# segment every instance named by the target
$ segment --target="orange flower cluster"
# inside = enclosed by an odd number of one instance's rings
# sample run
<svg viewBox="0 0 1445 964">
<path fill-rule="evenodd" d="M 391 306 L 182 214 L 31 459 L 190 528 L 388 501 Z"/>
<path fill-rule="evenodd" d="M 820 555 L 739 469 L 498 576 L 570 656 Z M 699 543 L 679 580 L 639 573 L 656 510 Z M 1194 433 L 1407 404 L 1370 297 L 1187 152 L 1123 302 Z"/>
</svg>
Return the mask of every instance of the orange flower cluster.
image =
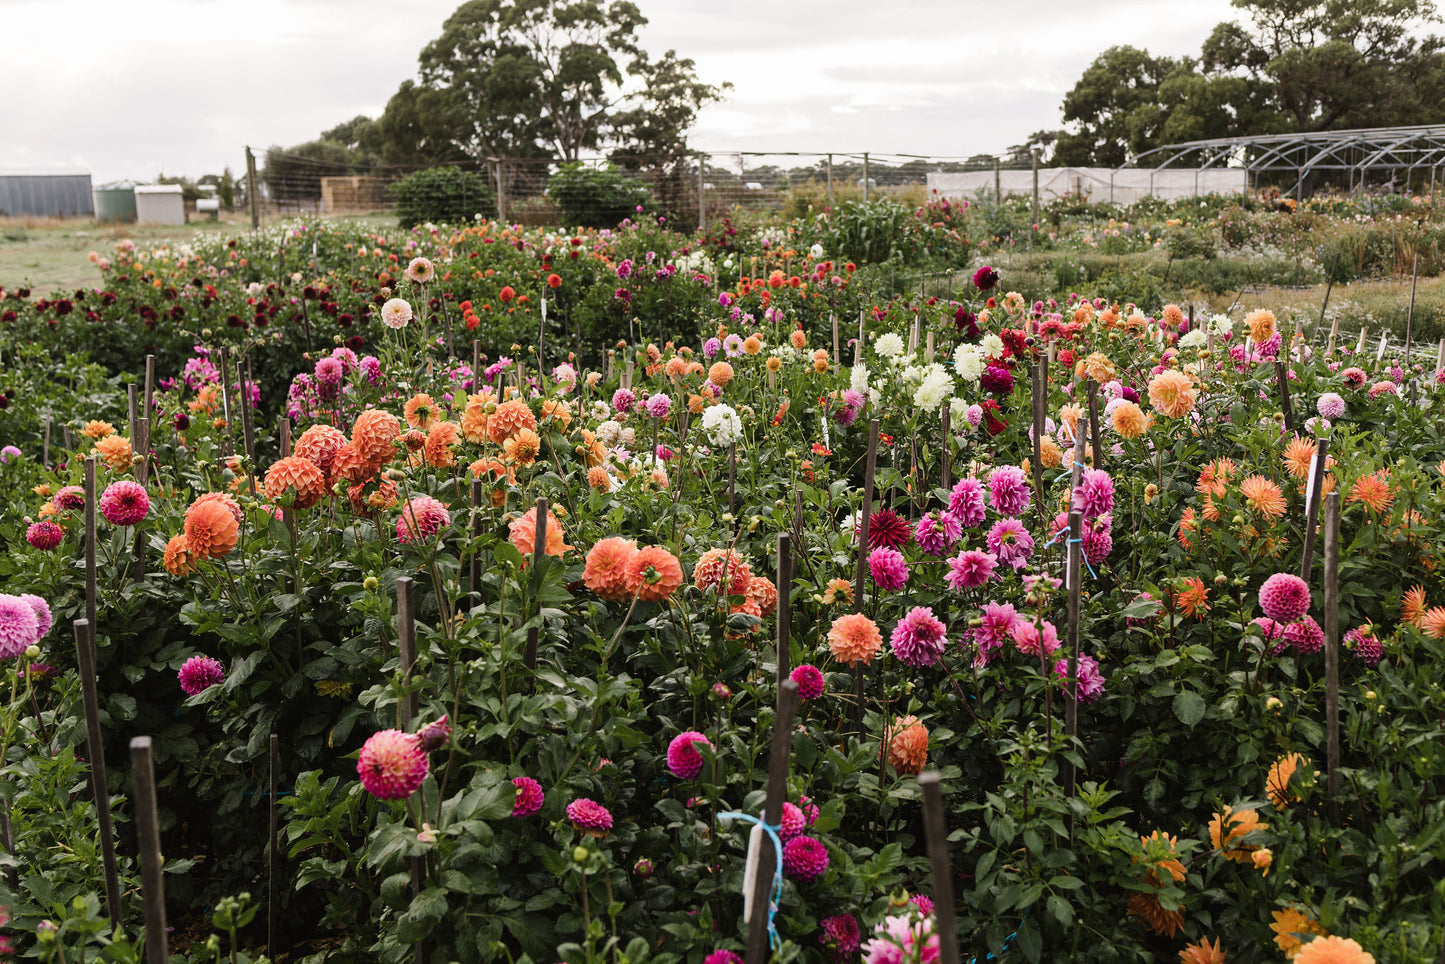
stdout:
<svg viewBox="0 0 1445 964">
<path fill-rule="evenodd" d="M 682 584 L 684 576 L 680 563 L 672 553 L 663 547 L 653 546 L 638 548 L 634 542 L 620 537 L 611 537 L 598 541 L 587 554 L 583 583 L 602 598 L 609 601 L 625 601 L 635 597 L 641 601 L 666 602 Z"/>
<path fill-rule="evenodd" d="M 1163 907 L 1158 895 L 1167 887 L 1183 880 L 1187 872 L 1177 856 L 1177 837 L 1170 837 L 1156 829 L 1149 837 L 1141 837 L 1142 853 L 1134 858 L 1134 862 L 1145 866 L 1145 881 L 1154 890 L 1133 893 L 1128 904 L 1128 914 L 1140 918 L 1155 934 L 1172 938 L 1183 926 L 1182 906 L 1171 910 Z"/>
<path fill-rule="evenodd" d="M 916 716 L 909 715 L 897 718 L 892 727 L 885 731 L 884 739 L 888 752 L 888 762 L 901 774 L 919 774 L 927 764 L 929 732 Z"/>
</svg>

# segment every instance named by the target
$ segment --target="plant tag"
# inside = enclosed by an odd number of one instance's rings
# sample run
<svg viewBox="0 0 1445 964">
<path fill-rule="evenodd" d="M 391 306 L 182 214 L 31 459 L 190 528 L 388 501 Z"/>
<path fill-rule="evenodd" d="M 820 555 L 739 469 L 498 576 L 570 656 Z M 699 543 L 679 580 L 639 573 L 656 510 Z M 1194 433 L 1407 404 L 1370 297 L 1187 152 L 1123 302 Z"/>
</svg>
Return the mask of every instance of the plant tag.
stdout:
<svg viewBox="0 0 1445 964">
<path fill-rule="evenodd" d="M 755 823 L 750 831 L 745 866 L 743 889 L 744 906 L 743 919 L 745 923 L 750 921 L 752 912 L 764 832 L 761 825 Z"/>
<path fill-rule="evenodd" d="M 1319 458 L 1319 454 L 1317 450 L 1311 457 L 1307 480 L 1307 487 L 1305 495 L 1305 502 L 1306 508 L 1314 504 L 1315 492 L 1315 483 Z"/>
<path fill-rule="evenodd" d="M 1376 362 L 1379 363 L 1383 358 L 1386 349 L 1388 334 L 1382 332 L 1377 351 Z"/>
</svg>

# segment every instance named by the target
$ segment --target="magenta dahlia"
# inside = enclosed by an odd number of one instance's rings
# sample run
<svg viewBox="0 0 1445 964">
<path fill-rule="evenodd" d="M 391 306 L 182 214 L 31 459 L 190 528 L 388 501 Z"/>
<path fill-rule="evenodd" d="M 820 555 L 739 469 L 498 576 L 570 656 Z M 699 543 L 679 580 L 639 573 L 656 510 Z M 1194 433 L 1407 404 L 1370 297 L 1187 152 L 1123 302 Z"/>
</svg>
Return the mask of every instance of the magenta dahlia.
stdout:
<svg viewBox="0 0 1445 964">
<path fill-rule="evenodd" d="M 357 764 L 357 771 L 364 788 L 379 799 L 394 800 L 407 798 L 420 787 L 428 772 L 428 761 L 415 736 L 396 729 L 386 729 L 373 734 L 363 746 Z"/>
<path fill-rule="evenodd" d="M 691 780 L 696 778 L 702 770 L 704 759 L 695 744 L 701 744 L 711 748 L 712 744 L 704 734 L 696 731 L 686 731 L 677 735 L 670 743 L 666 754 L 668 767 L 680 779 Z"/>
<path fill-rule="evenodd" d="M 30 606 L 36 617 L 37 623 L 36 641 L 46 635 L 53 624 L 53 616 L 48 603 L 40 596 L 26 593 L 18 596 Z"/>
<path fill-rule="evenodd" d="M 452 730 L 448 722 L 448 715 L 444 715 L 438 719 L 427 724 L 418 729 L 416 736 L 419 745 L 423 752 L 433 752 L 445 746 L 449 740 Z"/>
<path fill-rule="evenodd" d="M 924 515 L 914 527 L 913 536 L 919 547 L 926 553 L 933 556 L 942 556 L 949 552 L 961 537 L 962 527 L 958 519 L 949 513 L 929 512 Z"/>
<path fill-rule="evenodd" d="M 1373 633 L 1370 626 L 1363 626 L 1350 630 L 1344 637 L 1345 645 L 1353 651 L 1368 667 L 1373 668 L 1377 666 L 1383 655 L 1383 649 L 1378 638 Z"/>
<path fill-rule="evenodd" d="M 1008 564 L 1016 570 L 1022 569 L 1032 555 L 1034 548 L 1034 540 L 1022 522 L 1015 518 L 1004 518 L 995 523 L 987 534 L 986 541 L 989 551 L 995 555 L 1000 563 Z"/>
<path fill-rule="evenodd" d="M 41 520 L 30 525 L 26 532 L 26 540 L 32 547 L 45 551 L 54 550 L 64 539 L 64 530 L 57 524 L 48 520 Z"/>
<path fill-rule="evenodd" d="M 119 480 L 109 484 L 99 499 L 99 506 L 102 516 L 113 525 L 122 526 L 131 526 L 137 524 L 146 518 L 150 504 L 149 496 L 144 487 L 138 483 L 130 480 Z"/>
<path fill-rule="evenodd" d="M 993 577 L 998 560 L 993 554 L 977 550 L 965 550 L 947 561 L 950 570 L 944 577 L 950 587 L 956 590 L 962 590 L 983 585 Z"/>
<path fill-rule="evenodd" d="M 514 817 L 527 817 L 541 809 L 545 799 L 545 795 L 539 782 L 531 777 L 518 777 L 511 780 L 517 791 L 512 813 Z"/>
<path fill-rule="evenodd" d="M 901 662 L 913 667 L 923 667 L 937 664 L 947 645 L 945 625 L 934 616 L 931 608 L 919 606 L 912 609 L 894 628 L 891 637 L 892 652 Z"/>
<path fill-rule="evenodd" d="M 18 657 L 40 638 L 39 623 L 34 609 L 22 597 L 0 593 L 0 659 L 10 659 Z"/>
<path fill-rule="evenodd" d="M 803 664 L 793 670 L 789 677 L 799 686 L 799 698 L 805 700 L 816 699 L 825 693 L 825 681 L 822 673 L 818 668 L 810 664 Z"/>
<path fill-rule="evenodd" d="M 704 958 L 703 964 L 744 964 L 743 959 L 733 951 L 726 949 L 718 949 Z"/>
<path fill-rule="evenodd" d="M 85 504 L 84 490 L 81 486 L 73 485 L 68 485 L 58 491 L 52 500 L 52 504 L 57 511 L 76 511 L 84 508 Z"/>
<path fill-rule="evenodd" d="M 566 814 L 575 829 L 589 837 L 604 838 L 610 833 L 613 823 L 612 815 L 605 807 L 588 798 L 580 798 L 567 805 Z"/>
<path fill-rule="evenodd" d="M 912 534 L 907 520 L 892 509 L 882 508 L 871 513 L 868 522 L 867 541 L 869 548 L 885 547 L 898 550 L 912 541 Z"/>
<path fill-rule="evenodd" d="M 184 663 L 178 672 L 179 683 L 184 692 L 189 696 L 197 695 L 212 686 L 224 682 L 225 676 L 224 666 L 213 657 L 198 655 L 190 658 Z"/>
<path fill-rule="evenodd" d="M 804 835 L 793 838 L 785 844 L 783 850 L 783 867 L 785 875 L 796 881 L 803 882 L 810 881 L 822 875 L 828 867 L 829 857 L 826 847 L 813 837 Z"/>
<path fill-rule="evenodd" d="M 908 568 L 903 555 L 893 548 L 881 547 L 873 550 L 866 559 L 873 582 L 881 589 L 890 591 L 900 589 L 908 581 Z"/>
<path fill-rule="evenodd" d="M 1103 470 L 1084 468 L 1081 473 L 1077 494 L 1077 502 L 1085 519 L 1091 519 L 1111 512 L 1114 504 L 1114 484 L 1110 475 Z"/>
<path fill-rule="evenodd" d="M 1307 613 L 1311 603 L 1310 591 L 1307 583 L 1299 577 L 1289 573 L 1276 573 L 1268 578 L 1261 587 L 1258 594 L 1260 605 L 1266 616 L 1281 623 L 1292 623 Z"/>
<path fill-rule="evenodd" d="M 860 948 L 861 936 L 858 921 L 850 914 L 844 913 L 825 918 L 821 921 L 819 941 L 828 952 L 835 964 L 842 964 L 853 961 Z"/>
<path fill-rule="evenodd" d="M 1084 654 L 1079 654 L 1076 665 L 1076 674 L 1078 685 L 1078 701 L 1085 704 L 1094 702 L 1101 696 L 1104 688 L 1104 679 L 1094 658 Z M 1067 691 L 1068 671 L 1068 658 L 1058 659 L 1054 666 L 1054 677 L 1063 683 Z"/>
<path fill-rule="evenodd" d="M 1000 604 L 991 602 L 984 605 L 979 621 L 979 625 L 972 630 L 973 640 L 977 647 L 974 666 L 981 667 L 987 665 L 996 651 L 1001 648 L 1004 642 L 1012 638 L 1014 628 L 1022 623 L 1022 618 L 1011 604 Z"/>
<path fill-rule="evenodd" d="M 429 541 L 442 528 L 450 523 L 450 516 L 444 504 L 430 496 L 421 495 L 410 499 L 404 506 L 396 525 L 396 535 L 399 543 L 409 543 Z"/>
<path fill-rule="evenodd" d="M 1284 636 L 1299 654 L 1306 655 L 1318 652 L 1323 648 L 1325 641 L 1324 633 L 1322 629 L 1312 617 L 1306 615 L 1296 622 L 1285 627 Z"/>
<path fill-rule="evenodd" d="M 802 834 L 806 828 L 807 822 L 802 810 L 790 802 L 785 801 L 782 806 L 782 811 L 779 822 L 779 837 L 785 843 Z"/>
<path fill-rule="evenodd" d="M 986 510 L 984 486 L 977 478 L 967 477 L 957 481 L 950 494 L 949 513 L 954 516 L 962 527 L 969 528 L 979 525 L 984 521 Z"/>
</svg>

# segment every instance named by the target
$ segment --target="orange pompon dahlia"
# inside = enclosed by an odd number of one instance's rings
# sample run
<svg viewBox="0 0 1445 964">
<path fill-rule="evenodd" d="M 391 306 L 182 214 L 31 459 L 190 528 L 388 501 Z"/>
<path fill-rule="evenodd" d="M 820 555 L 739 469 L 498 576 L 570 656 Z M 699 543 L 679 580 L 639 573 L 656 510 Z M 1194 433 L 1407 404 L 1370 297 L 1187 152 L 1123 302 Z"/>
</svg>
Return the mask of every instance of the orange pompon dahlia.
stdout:
<svg viewBox="0 0 1445 964">
<path fill-rule="evenodd" d="M 726 388 L 734 376 L 734 371 L 731 365 L 724 361 L 718 361 L 711 366 L 708 371 L 708 381 L 720 388 Z"/>
<path fill-rule="evenodd" d="M 1305 938 L 1315 935 L 1326 935 L 1325 931 L 1318 923 L 1297 907 L 1288 907 L 1283 910 L 1272 912 L 1273 922 L 1269 926 L 1275 933 L 1274 942 L 1284 953 L 1287 959 L 1294 960 L 1305 945 Z"/>
<path fill-rule="evenodd" d="M 479 395 L 473 395 L 468 398 L 461 421 L 461 429 L 463 437 L 471 444 L 481 444 L 490 440 L 487 431 L 489 416 L 487 409 L 488 402 Z"/>
<path fill-rule="evenodd" d="M 612 488 L 612 476 L 604 466 L 593 466 L 587 469 L 587 478 L 588 484 L 592 489 L 602 492 L 610 492 Z"/>
<path fill-rule="evenodd" d="M 428 430 L 434 422 L 440 418 L 440 408 L 430 394 L 418 393 L 411 398 L 405 403 L 403 411 L 406 422 L 412 428 L 424 432 Z"/>
<path fill-rule="evenodd" d="M 1220 939 L 1216 939 L 1212 946 L 1207 936 L 1194 943 L 1188 944 L 1180 953 L 1180 964 L 1226 964 L 1227 958 Z"/>
<path fill-rule="evenodd" d="M 361 484 L 375 475 L 378 470 L 378 463 L 367 458 L 353 440 L 342 445 L 333 453 L 330 468 L 330 478 L 334 480 L 343 480 L 352 484 Z"/>
<path fill-rule="evenodd" d="M 584 571 L 584 582 L 586 586 L 604 600 L 616 602 L 630 598 L 627 575 L 631 561 L 638 551 L 635 542 L 621 537 L 609 537 L 598 541 L 587 553 Z"/>
<path fill-rule="evenodd" d="M 120 473 L 128 471 L 132 463 L 132 449 L 129 439 L 116 435 L 110 435 L 100 439 L 95 443 L 94 450 L 113 472 Z"/>
<path fill-rule="evenodd" d="M 839 617 L 833 622 L 828 633 L 828 644 L 832 656 L 844 664 L 870 663 L 880 650 L 882 643 L 881 632 L 874 621 L 860 612 Z"/>
<path fill-rule="evenodd" d="M 1277 810 L 1287 809 L 1291 804 L 1300 800 L 1300 796 L 1291 787 L 1291 781 L 1300 767 L 1306 765 L 1308 761 L 1300 753 L 1291 753 L 1282 757 L 1271 766 L 1266 781 L 1266 793 Z"/>
<path fill-rule="evenodd" d="M 1112 422 L 1115 432 L 1125 439 L 1132 439 L 1140 436 L 1147 430 L 1147 419 L 1141 408 L 1134 402 L 1125 401 L 1116 407 L 1112 416 Z"/>
<path fill-rule="evenodd" d="M 1300 949 L 1295 958 L 1296 964 L 1375 964 L 1375 957 L 1364 950 L 1360 944 L 1352 939 L 1328 935 L 1316 937 Z"/>
<path fill-rule="evenodd" d="M 753 575 L 749 581 L 745 595 L 757 603 L 762 617 L 767 617 L 776 611 L 779 597 L 779 591 L 772 581 L 763 576 Z"/>
<path fill-rule="evenodd" d="M 714 548 L 706 551 L 695 566 L 693 574 L 694 585 L 701 590 L 715 589 L 727 595 L 746 595 L 752 575 L 751 569 L 738 553 L 731 549 Z"/>
<path fill-rule="evenodd" d="M 1171 369 L 1160 373 L 1149 383 L 1148 393 L 1152 406 L 1158 411 L 1171 418 L 1182 418 L 1193 410 L 1197 396 L 1197 391 L 1193 382 L 1187 374 Z"/>
<path fill-rule="evenodd" d="M 1425 590 L 1422 585 L 1416 585 L 1405 593 L 1401 601 L 1401 617 L 1403 621 L 1418 628 L 1423 626 L 1423 618 L 1427 609 L 1427 602 Z"/>
<path fill-rule="evenodd" d="M 428 431 L 424 446 L 425 457 L 428 464 L 437 468 L 448 468 L 456 462 L 453 447 L 461 442 L 459 427 L 451 421 L 440 420 L 434 421 Z"/>
<path fill-rule="evenodd" d="M 221 504 L 229 511 L 239 524 L 245 520 L 242 508 L 233 497 L 226 493 L 208 492 L 200 495 L 193 501 L 193 505 L 214 502 Z"/>
<path fill-rule="evenodd" d="M 901 774 L 919 774 L 927 764 L 929 732 L 916 716 L 908 715 L 895 720 L 894 725 L 883 735 L 888 749 L 888 762 Z"/>
<path fill-rule="evenodd" d="M 398 490 L 395 483 L 380 479 L 374 487 L 368 483 L 349 485 L 347 489 L 348 498 L 353 509 L 358 515 L 373 516 L 376 512 L 394 507 L 399 501 Z"/>
<path fill-rule="evenodd" d="M 354 423 L 351 435 L 352 443 L 367 462 L 371 463 L 374 470 L 390 462 L 396 453 L 393 443 L 401 433 L 401 421 L 389 412 L 378 409 L 371 409 L 361 413 Z"/>
<path fill-rule="evenodd" d="M 1346 503 L 1363 503 L 1372 513 L 1381 514 L 1388 511 L 1394 499 L 1394 495 L 1388 481 L 1389 475 L 1387 470 L 1380 470 L 1374 473 L 1363 476 L 1356 480 L 1345 499 Z"/>
<path fill-rule="evenodd" d="M 331 467 L 337 450 L 347 443 L 347 437 L 343 432 L 333 426 L 322 424 L 314 424 L 306 429 L 296 441 L 292 455 L 312 461 L 325 475 L 331 475 Z"/>
<path fill-rule="evenodd" d="M 516 480 L 515 469 L 505 464 L 502 460 L 495 457 L 487 457 L 473 461 L 468 467 L 468 472 L 475 478 L 484 480 L 501 481 L 508 485 L 514 484 Z"/>
<path fill-rule="evenodd" d="M 227 506 L 218 500 L 202 501 L 198 500 L 189 507 L 185 515 L 184 526 L 184 535 L 190 550 L 198 558 L 218 558 L 227 554 L 236 547 L 239 535 L 239 524 Z"/>
<path fill-rule="evenodd" d="M 626 576 L 628 592 L 643 601 L 662 602 L 670 598 L 682 584 L 684 576 L 680 561 L 664 547 L 650 546 L 639 549 L 629 560 Z"/>
<path fill-rule="evenodd" d="M 164 550 L 163 557 L 163 565 L 167 572 L 174 576 L 185 576 L 194 571 L 198 557 L 191 549 L 185 534 L 178 534 L 169 540 Z"/>
<path fill-rule="evenodd" d="M 487 424 L 488 437 L 495 444 L 500 445 L 522 429 L 535 431 L 537 424 L 535 416 L 525 400 L 513 399 L 502 403 L 490 417 Z"/>
<path fill-rule="evenodd" d="M 1221 813 L 1215 814 L 1209 825 L 1210 836 L 1214 849 L 1222 853 L 1228 860 L 1247 864 L 1252 861 L 1254 852 L 1258 850 L 1258 846 L 1242 842 L 1253 831 L 1268 829 L 1268 824 L 1260 822 L 1256 810 L 1233 811 L 1227 804 Z"/>
<path fill-rule="evenodd" d="M 281 504 L 286 492 L 294 489 L 295 493 L 291 508 L 298 510 L 304 510 L 317 504 L 327 493 L 326 477 L 314 463 L 307 459 L 297 456 L 291 456 L 274 463 L 265 475 L 265 495 L 268 500 Z"/>
<path fill-rule="evenodd" d="M 523 556 L 524 568 L 536 549 L 535 541 L 537 525 L 537 511 L 535 506 L 526 513 L 509 524 L 509 539 Z M 551 556 L 560 556 L 575 547 L 565 544 L 565 535 L 559 522 L 549 509 L 544 524 L 545 542 L 544 553 Z"/>
<path fill-rule="evenodd" d="M 92 439 L 97 440 L 115 434 L 116 430 L 110 422 L 92 420 L 87 422 L 82 429 L 80 434 Z"/>
<path fill-rule="evenodd" d="M 1279 486 L 1263 476 L 1255 475 L 1247 478 L 1241 483 L 1241 493 L 1250 507 L 1257 512 L 1272 519 L 1278 518 L 1284 515 L 1287 505 Z"/>
<path fill-rule="evenodd" d="M 1312 461 L 1317 452 L 1317 444 L 1311 439 L 1294 436 L 1286 446 L 1283 455 L 1284 466 L 1290 475 L 1299 479 L 1307 479 L 1311 468 Z"/>
<path fill-rule="evenodd" d="M 808 340 L 805 332 L 800 329 L 794 329 L 789 336 L 790 343 L 793 348 L 800 351 L 806 348 Z"/>
<path fill-rule="evenodd" d="M 540 453 L 541 445 L 541 438 L 535 431 L 525 428 L 521 428 L 502 443 L 503 457 L 508 463 L 515 465 L 528 466 L 533 464 Z"/>
</svg>

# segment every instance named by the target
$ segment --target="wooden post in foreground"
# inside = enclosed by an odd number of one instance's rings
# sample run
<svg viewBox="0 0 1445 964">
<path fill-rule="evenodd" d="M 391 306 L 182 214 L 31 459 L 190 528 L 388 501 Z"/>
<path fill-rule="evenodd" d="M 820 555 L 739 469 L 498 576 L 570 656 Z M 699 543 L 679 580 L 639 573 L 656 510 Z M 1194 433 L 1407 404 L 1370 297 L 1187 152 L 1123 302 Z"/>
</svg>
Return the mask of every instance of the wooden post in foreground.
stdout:
<svg viewBox="0 0 1445 964">
<path fill-rule="evenodd" d="M 400 575 L 396 580 L 397 630 L 401 672 L 404 685 L 409 685 L 412 668 L 415 662 L 416 654 L 413 590 L 413 578 Z M 415 693 L 409 692 L 403 696 L 398 708 L 398 729 L 406 730 L 417 715 L 417 698 Z"/>
<path fill-rule="evenodd" d="M 1337 490 L 1326 497 L 1325 506 L 1324 544 L 1325 566 L 1324 588 L 1326 703 L 1326 756 L 1328 809 L 1331 822 L 1338 822 L 1340 811 L 1339 659 L 1339 494 Z"/>
<path fill-rule="evenodd" d="M 269 774 L 269 793 L 268 806 L 269 826 L 268 889 L 268 932 L 267 955 L 275 960 L 279 947 L 279 864 L 278 761 L 279 736 L 273 732 L 269 738 L 268 768 Z"/>
<path fill-rule="evenodd" d="M 96 519 L 97 505 L 95 456 L 91 454 L 86 457 L 83 469 L 83 480 L 85 504 L 84 511 L 86 533 L 85 538 L 86 597 L 86 619 L 90 628 L 91 651 L 94 652 L 94 631 L 97 615 L 97 565 L 96 558 L 97 524 Z"/>
<path fill-rule="evenodd" d="M 778 598 L 776 612 L 776 672 L 779 685 L 788 678 L 791 671 L 790 639 L 791 621 L 790 599 L 792 575 L 791 536 L 783 531 L 777 538 L 777 569 L 776 573 Z"/>
<path fill-rule="evenodd" d="M 98 711 L 94 642 L 91 623 L 85 619 L 76 619 L 73 624 L 86 725 L 86 752 L 94 801 L 97 814 L 97 829 L 102 852 L 108 913 L 114 929 L 123 925 L 123 912 L 117 866 L 103 743 Z"/>
<path fill-rule="evenodd" d="M 1080 618 L 1082 554 L 1082 512 L 1075 508 L 1069 514 L 1066 574 L 1068 595 L 1068 625 L 1067 629 L 1068 661 L 1067 688 L 1065 706 L 1065 734 L 1071 739 L 1077 736 L 1078 686 L 1078 663 L 1080 640 Z M 1064 790 L 1066 797 L 1074 796 L 1076 774 L 1072 763 L 1063 762 Z M 1071 838 L 1073 823 L 1071 814 L 1068 821 Z"/>
<path fill-rule="evenodd" d="M 865 576 L 867 572 L 868 538 L 868 521 L 871 514 L 873 486 L 875 477 L 879 422 L 876 418 L 870 421 L 870 431 L 865 468 L 865 482 L 861 514 L 856 534 L 858 545 L 858 558 L 855 579 L 855 612 L 861 612 L 864 604 Z M 854 689 L 853 721 L 859 733 L 862 733 L 865 664 L 853 663 Z"/>
<path fill-rule="evenodd" d="M 798 684 L 790 679 L 780 682 L 777 714 L 775 720 L 763 819 L 769 826 L 778 826 L 785 797 L 794 722 L 798 700 Z M 752 903 L 753 912 L 749 921 L 745 964 L 761 964 L 768 959 L 768 912 L 777 856 L 769 840 L 765 839 L 760 851 Z"/>
<path fill-rule="evenodd" d="M 1308 495 L 1300 577 L 1308 583 L 1311 579 L 1312 564 L 1318 524 L 1322 485 L 1328 460 L 1329 438 L 1323 438 L 1318 443 L 1316 459 L 1312 467 L 1308 488 Z"/>
<path fill-rule="evenodd" d="M 939 964 L 959 964 L 960 956 L 955 918 L 952 872 L 941 790 L 940 775 L 937 770 L 927 770 L 919 775 L 918 781 L 923 793 L 924 825 L 931 868 L 935 921 L 935 932 L 939 934 L 940 942 Z"/>
<path fill-rule="evenodd" d="M 138 846 L 142 875 L 142 891 L 146 923 L 145 944 L 147 964 L 169 964 L 162 860 L 158 824 L 157 799 L 152 757 L 152 741 L 150 736 L 139 736 L 131 740 L 130 747 L 132 761 Z"/>
</svg>

